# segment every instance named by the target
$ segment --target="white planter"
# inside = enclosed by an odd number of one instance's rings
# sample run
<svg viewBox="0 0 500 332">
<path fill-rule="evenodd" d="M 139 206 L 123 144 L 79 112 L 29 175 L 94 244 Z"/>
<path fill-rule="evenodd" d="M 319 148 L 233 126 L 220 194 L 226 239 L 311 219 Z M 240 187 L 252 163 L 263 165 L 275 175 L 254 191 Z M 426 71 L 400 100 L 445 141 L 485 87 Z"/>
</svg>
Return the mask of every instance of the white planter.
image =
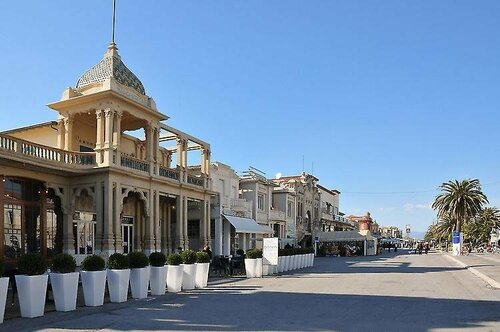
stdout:
<svg viewBox="0 0 500 332">
<path fill-rule="evenodd" d="M 284 272 L 286 272 L 290 270 L 291 270 L 292 258 L 292 256 L 285 256 Z"/>
<path fill-rule="evenodd" d="M 121 270 L 115 269 L 107 269 L 107 277 L 108 287 L 110 295 L 110 301 L 115 303 L 119 303 L 127 301 L 128 290 L 130 275 L 130 269 L 125 269 Z"/>
<path fill-rule="evenodd" d="M 257 260 L 255 259 L 251 259 L 245 258 L 245 265 L 246 277 L 249 278 L 253 278 L 256 276 Z"/>
<path fill-rule="evenodd" d="M 263 271 L 263 259 L 261 258 L 257 258 L 256 261 L 255 277 L 260 278 L 262 277 Z"/>
<path fill-rule="evenodd" d="M 312 252 L 310 255 L 310 266 L 313 266 L 314 262 L 314 255 Z"/>
<path fill-rule="evenodd" d="M 2 277 L 4 278 L 0 278 L 0 323 L 3 323 L 4 317 L 7 294 L 9 282 L 9 278 L 7 277 Z"/>
<path fill-rule="evenodd" d="M 167 268 L 167 266 L 155 267 L 157 266 L 151 266 L 150 269 L 150 279 L 151 295 L 164 295 L 166 291 Z"/>
<path fill-rule="evenodd" d="M 179 292 L 181 291 L 183 275 L 183 266 L 177 265 L 169 265 L 167 271 L 167 288 L 168 292 Z"/>
<path fill-rule="evenodd" d="M 292 270 L 297 270 L 299 266 L 299 256 L 297 255 L 293 255 L 292 258 Z"/>
<path fill-rule="evenodd" d="M 196 277 L 195 284 L 196 288 L 203 288 L 207 287 L 209 270 L 210 263 L 196 263 Z"/>
<path fill-rule="evenodd" d="M 44 315 L 44 311 L 46 296 L 48 278 L 48 274 L 43 275 L 38 275 L 34 276 L 20 275 L 15 275 L 16 284 L 20 306 L 21 314 L 22 317 L 31 318 L 42 316 Z"/>
<path fill-rule="evenodd" d="M 84 295 L 85 305 L 88 306 L 99 306 L 103 305 L 104 299 L 104 295 L 106 279 L 107 271 L 103 270 L 101 271 L 81 271 L 80 273 L 82 281 L 82 286 Z"/>
<path fill-rule="evenodd" d="M 281 273 L 284 271 L 284 257 L 286 256 L 279 256 L 278 259 L 278 265 L 277 267 L 278 271 L 276 272 Z"/>
<path fill-rule="evenodd" d="M 135 268 L 131 269 L 130 274 L 130 285 L 133 299 L 142 299 L 147 297 L 148 293 L 150 274 L 150 267 L 149 266 L 142 268 Z"/>
<path fill-rule="evenodd" d="M 195 288 L 196 276 L 196 265 L 194 264 L 180 264 L 183 268 L 183 272 L 182 287 L 183 290 L 190 290 Z"/>
<path fill-rule="evenodd" d="M 271 275 L 269 274 L 273 272 L 269 272 L 272 271 L 272 265 L 264 264 L 262 266 L 262 275 L 264 276 L 266 276 Z"/>
<path fill-rule="evenodd" d="M 305 254 L 301 254 L 300 257 L 300 267 L 301 269 L 306 267 L 306 256 Z"/>
<path fill-rule="evenodd" d="M 63 312 L 75 310 L 76 306 L 78 286 L 79 274 L 78 272 L 74 272 L 70 273 L 50 273 L 50 278 L 55 305 L 57 311 L 63 311 Z"/>
</svg>

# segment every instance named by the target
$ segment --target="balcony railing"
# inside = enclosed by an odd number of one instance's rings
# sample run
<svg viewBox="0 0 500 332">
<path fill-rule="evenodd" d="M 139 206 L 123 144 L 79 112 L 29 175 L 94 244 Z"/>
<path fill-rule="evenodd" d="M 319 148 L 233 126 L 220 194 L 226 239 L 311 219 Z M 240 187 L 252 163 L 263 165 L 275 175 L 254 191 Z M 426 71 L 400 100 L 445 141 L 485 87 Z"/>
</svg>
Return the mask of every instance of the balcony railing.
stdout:
<svg viewBox="0 0 500 332">
<path fill-rule="evenodd" d="M 204 186 L 204 180 L 203 178 L 199 178 L 195 176 L 189 175 L 187 177 L 187 183 L 202 187 Z"/>
<path fill-rule="evenodd" d="M 279 211 L 281 210 L 272 209 L 274 210 L 270 210 L 269 217 L 270 220 L 285 221 L 286 221 L 286 215 L 284 211 Z"/>
<path fill-rule="evenodd" d="M 11 152 L 20 156 L 27 156 L 34 159 L 43 160 L 65 164 L 84 166 L 88 166 L 92 167 L 96 166 L 95 152 L 78 152 L 68 151 L 42 145 L 5 135 L 0 134 L 0 149 L 2 150 Z"/>
<path fill-rule="evenodd" d="M 159 170 L 159 175 L 163 177 L 169 178 L 175 180 L 179 181 L 180 174 L 178 170 L 174 169 L 167 168 L 163 167 L 160 167 Z"/>
<path fill-rule="evenodd" d="M 240 198 L 236 198 L 222 197 L 221 199 L 221 203 L 224 207 L 240 211 L 250 211 L 251 209 L 251 202 L 249 202 L 245 199 Z"/>
<path fill-rule="evenodd" d="M 145 172 L 149 173 L 149 169 L 150 167 L 148 162 L 127 156 L 123 154 L 121 156 L 121 166 L 143 172 Z"/>
</svg>

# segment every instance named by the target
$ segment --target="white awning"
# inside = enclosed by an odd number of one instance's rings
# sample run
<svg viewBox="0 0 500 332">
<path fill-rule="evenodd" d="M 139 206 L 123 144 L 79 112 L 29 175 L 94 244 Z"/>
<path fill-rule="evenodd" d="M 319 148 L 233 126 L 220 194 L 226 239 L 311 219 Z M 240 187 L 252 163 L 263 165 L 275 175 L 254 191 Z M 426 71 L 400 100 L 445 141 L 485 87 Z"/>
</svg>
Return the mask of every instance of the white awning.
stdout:
<svg viewBox="0 0 500 332">
<path fill-rule="evenodd" d="M 259 225 L 254 219 L 223 215 L 222 215 L 228 222 L 235 227 L 236 233 L 251 233 L 266 234 L 270 234 L 274 233 L 272 229 L 267 226 Z"/>
</svg>

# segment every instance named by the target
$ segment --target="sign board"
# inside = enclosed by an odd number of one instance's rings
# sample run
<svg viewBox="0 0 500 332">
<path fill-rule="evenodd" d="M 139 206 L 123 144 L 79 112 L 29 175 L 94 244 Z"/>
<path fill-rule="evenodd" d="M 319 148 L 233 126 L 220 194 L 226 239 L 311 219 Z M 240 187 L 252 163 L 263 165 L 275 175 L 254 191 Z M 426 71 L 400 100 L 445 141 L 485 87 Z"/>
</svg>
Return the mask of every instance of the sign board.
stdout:
<svg viewBox="0 0 500 332">
<path fill-rule="evenodd" d="M 321 242 L 320 241 L 320 237 L 319 236 L 315 236 L 314 238 L 314 242 L 317 243 Z"/>
<path fill-rule="evenodd" d="M 411 229 L 410 225 L 406 225 L 406 233 L 409 234 L 411 233 Z"/>
<path fill-rule="evenodd" d="M 453 253 L 453 255 L 457 256 L 461 254 L 462 246 L 463 233 L 454 231 L 452 234 Z"/>
<path fill-rule="evenodd" d="M 279 246 L 277 237 L 273 237 L 275 238 L 263 238 L 263 264 L 268 265 L 278 265 L 278 250 Z"/>
</svg>

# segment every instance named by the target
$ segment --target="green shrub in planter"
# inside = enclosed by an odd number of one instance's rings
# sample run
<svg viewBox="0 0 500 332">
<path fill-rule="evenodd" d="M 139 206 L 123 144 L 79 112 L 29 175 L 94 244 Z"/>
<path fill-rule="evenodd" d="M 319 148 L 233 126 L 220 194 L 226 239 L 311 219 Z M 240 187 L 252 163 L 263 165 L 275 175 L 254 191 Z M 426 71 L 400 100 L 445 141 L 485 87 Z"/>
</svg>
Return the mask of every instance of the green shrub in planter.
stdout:
<svg viewBox="0 0 500 332">
<path fill-rule="evenodd" d="M 182 263 L 182 259 L 180 255 L 181 254 L 175 253 L 171 253 L 173 254 L 168 255 L 167 260 L 167 264 L 170 265 L 179 265 Z"/>
<path fill-rule="evenodd" d="M 75 272 L 76 268 L 76 262 L 73 256 L 69 254 L 65 253 L 61 253 L 54 256 L 52 264 L 52 272 L 59 273 L 68 273 Z"/>
<path fill-rule="evenodd" d="M 192 264 L 196 263 L 196 254 L 194 251 L 190 250 L 186 250 L 181 253 L 181 256 L 183 264 Z"/>
<path fill-rule="evenodd" d="M 166 261 L 166 256 L 161 252 L 152 252 L 149 257 L 149 262 L 151 266 L 160 267 L 164 266 Z"/>
<path fill-rule="evenodd" d="M 196 252 L 196 262 L 199 263 L 208 263 L 210 262 L 210 258 L 208 254 L 206 252 L 200 251 L 198 252 Z"/>
<path fill-rule="evenodd" d="M 240 256 L 244 256 L 245 253 L 243 249 L 237 249 L 236 252 L 237 255 Z"/>
<path fill-rule="evenodd" d="M 127 255 L 129 263 L 130 268 L 143 268 L 149 265 L 149 260 L 147 256 L 142 252 L 132 252 Z"/>
<path fill-rule="evenodd" d="M 257 258 L 257 254 L 255 250 L 256 249 L 251 249 L 247 250 L 246 254 L 246 258 L 249 259 L 255 259 Z"/>
<path fill-rule="evenodd" d="M 88 256 L 82 261 L 81 266 L 82 270 L 87 271 L 101 271 L 105 269 L 105 260 L 101 257 L 97 255 L 90 255 L 92 256 Z"/>
<path fill-rule="evenodd" d="M 109 269 L 115 269 L 120 270 L 129 268 L 129 262 L 128 258 L 124 255 L 120 253 L 115 253 L 111 255 L 110 256 L 107 263 L 108 270 Z"/>
<path fill-rule="evenodd" d="M 43 275 L 46 271 L 46 264 L 44 259 L 42 255 L 38 253 L 32 253 L 26 254 L 21 256 L 18 261 L 18 269 L 20 273 L 31 276 L 36 275 Z"/>
</svg>

